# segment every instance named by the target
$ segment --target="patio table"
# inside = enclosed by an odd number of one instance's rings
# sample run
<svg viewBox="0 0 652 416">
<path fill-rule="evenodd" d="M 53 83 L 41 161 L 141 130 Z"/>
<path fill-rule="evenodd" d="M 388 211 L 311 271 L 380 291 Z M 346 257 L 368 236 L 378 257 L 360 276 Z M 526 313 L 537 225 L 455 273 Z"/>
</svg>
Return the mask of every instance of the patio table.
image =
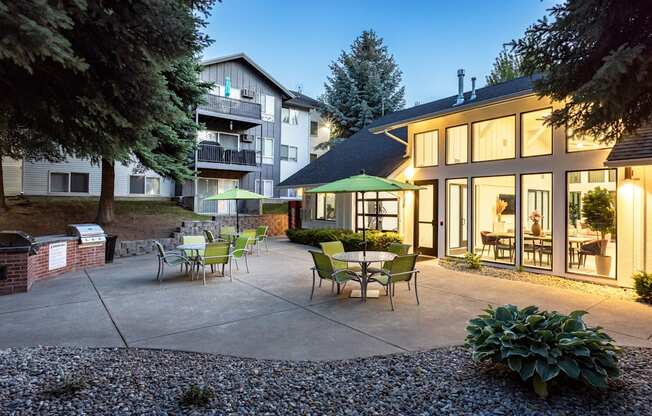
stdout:
<svg viewBox="0 0 652 416">
<path fill-rule="evenodd" d="M 206 243 L 187 243 L 179 245 L 175 248 L 184 252 L 187 250 L 196 253 L 192 258 L 193 264 L 191 274 L 191 279 L 193 279 L 193 275 L 195 266 L 197 266 L 197 260 L 200 251 L 205 250 L 206 246 Z M 199 274 L 199 269 L 197 271 Z"/>
<path fill-rule="evenodd" d="M 368 266 L 372 263 L 380 263 L 393 260 L 397 255 L 391 252 L 379 251 L 352 251 L 334 254 L 333 258 L 337 260 L 349 263 L 358 263 L 361 267 L 361 290 L 353 290 L 350 295 L 350 297 L 359 298 L 363 301 L 366 301 L 367 297 L 378 298 L 379 296 L 379 291 L 375 290 L 367 291 L 368 275 Z"/>
</svg>

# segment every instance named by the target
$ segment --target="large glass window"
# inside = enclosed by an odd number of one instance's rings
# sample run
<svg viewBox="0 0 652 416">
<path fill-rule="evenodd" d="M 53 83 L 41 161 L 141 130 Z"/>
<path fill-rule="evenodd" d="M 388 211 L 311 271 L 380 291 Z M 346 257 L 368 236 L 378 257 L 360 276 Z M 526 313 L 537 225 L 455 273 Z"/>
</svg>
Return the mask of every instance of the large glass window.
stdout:
<svg viewBox="0 0 652 416">
<path fill-rule="evenodd" d="M 467 162 L 468 134 L 468 129 L 466 124 L 461 126 L 446 128 L 446 164 L 454 164 L 465 163 Z"/>
<path fill-rule="evenodd" d="M 89 193 L 89 173 L 70 173 L 70 191 L 77 193 Z"/>
<path fill-rule="evenodd" d="M 415 134 L 415 153 L 416 167 L 433 166 L 438 165 L 438 131 L 434 131 Z"/>
<path fill-rule="evenodd" d="M 130 182 L 129 193 L 132 194 L 144 194 L 145 192 L 145 177 L 140 175 L 131 175 L 130 178 Z"/>
<path fill-rule="evenodd" d="M 256 162 L 264 164 L 274 164 L 274 142 L 273 138 L 268 138 L 256 137 Z"/>
<path fill-rule="evenodd" d="M 50 192 L 69 192 L 69 179 L 67 173 L 56 173 L 52 172 L 54 173 L 50 173 Z"/>
<path fill-rule="evenodd" d="M 567 172 L 567 272 L 577 273 L 615 278 L 616 262 L 616 182 L 615 170 L 599 170 Z M 571 177 L 576 179 L 579 174 L 579 182 L 571 181 Z"/>
<path fill-rule="evenodd" d="M 236 207 L 236 201 L 225 201 L 205 200 L 210 196 L 214 196 L 236 187 L 240 182 L 236 179 L 225 179 L 203 178 L 198 178 L 197 183 L 197 194 L 199 210 L 202 213 L 222 215 L 234 214 Z"/>
<path fill-rule="evenodd" d="M 364 228 L 368 230 L 393 231 L 398 232 L 398 199 L 395 194 L 384 192 L 372 192 L 365 193 L 364 204 L 364 218 L 362 214 L 362 201 L 361 194 L 356 193 L 356 230 L 360 231 Z"/>
<path fill-rule="evenodd" d="M 57 193 L 89 193 L 89 173 L 67 173 L 51 172 L 49 180 L 50 182 L 50 192 Z"/>
<path fill-rule="evenodd" d="M 548 109 L 538 110 L 521 114 L 521 154 L 523 157 L 544 155 L 548 155 L 552 153 L 552 127 L 545 123 L 547 117 L 551 115 L 552 110 L 549 107 Z"/>
<path fill-rule="evenodd" d="M 219 144 L 226 149 L 233 150 L 239 150 L 239 136 L 235 134 L 223 133 L 219 133 Z"/>
<path fill-rule="evenodd" d="M 315 219 L 320 220 L 335 221 L 336 199 L 335 194 L 326 194 L 320 193 L 316 195 L 316 202 Z"/>
<path fill-rule="evenodd" d="M 613 143 L 604 143 L 599 140 L 601 139 L 588 135 L 582 135 L 575 132 L 573 128 L 567 128 L 566 132 L 567 142 L 567 152 L 576 152 L 609 148 L 613 146 Z"/>
<path fill-rule="evenodd" d="M 472 124 L 472 162 L 515 158 L 515 115 L 501 118 L 478 122 Z"/>
<path fill-rule="evenodd" d="M 447 217 L 446 221 L 447 251 L 447 256 L 462 256 L 468 251 L 467 242 L 467 218 L 468 214 L 467 193 L 468 180 L 464 178 L 462 179 L 450 179 L 446 181 L 446 203 Z"/>
<path fill-rule="evenodd" d="M 525 266 L 552 269 L 552 245 L 552 201 L 553 193 L 551 172 L 541 174 L 527 174 L 521 176 L 521 188 L 522 226 L 523 224 L 521 263 Z"/>
<path fill-rule="evenodd" d="M 145 183 L 145 193 L 148 195 L 160 195 L 160 178 L 156 177 L 147 177 Z"/>
<path fill-rule="evenodd" d="M 474 252 L 479 255 L 485 260 L 510 264 L 514 264 L 515 254 L 515 221 L 516 217 L 515 182 L 514 176 L 495 176 L 491 177 L 473 178 L 472 183 L 473 189 L 473 208 Z"/>
</svg>

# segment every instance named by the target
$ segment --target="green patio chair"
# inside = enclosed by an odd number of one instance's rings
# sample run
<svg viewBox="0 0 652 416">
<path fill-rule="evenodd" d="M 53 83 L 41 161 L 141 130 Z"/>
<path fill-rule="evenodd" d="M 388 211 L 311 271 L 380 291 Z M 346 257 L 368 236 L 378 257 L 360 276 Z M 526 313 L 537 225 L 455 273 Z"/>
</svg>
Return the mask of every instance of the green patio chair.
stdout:
<svg viewBox="0 0 652 416">
<path fill-rule="evenodd" d="M 333 259 L 325 253 L 313 250 L 307 250 L 311 253 L 314 263 L 314 267 L 311 268 L 313 275 L 312 289 L 311 290 L 310 299 L 312 300 L 314 294 L 316 277 L 318 276 L 320 280 L 320 287 L 322 280 L 331 280 L 331 291 L 333 291 L 335 285 L 337 285 L 337 294 L 340 295 L 341 284 L 345 284 L 351 280 L 359 281 L 358 276 L 350 270 L 346 269 L 335 269 Z"/>
<path fill-rule="evenodd" d="M 407 255 L 411 247 L 411 244 L 395 243 L 390 243 L 387 247 L 386 251 L 395 254 L 399 256 Z M 380 269 L 375 267 L 369 267 L 368 270 L 370 274 L 380 273 L 383 269 L 388 270 L 391 265 L 391 260 L 383 263 Z M 408 290 L 411 290 L 410 283 L 408 281 Z"/>
<path fill-rule="evenodd" d="M 270 251 L 269 250 L 267 242 L 267 233 L 269 228 L 267 225 L 263 225 L 256 228 L 256 244 L 260 247 L 264 242 L 266 251 Z"/>
<path fill-rule="evenodd" d="M 215 238 L 213 233 L 209 230 L 204 230 L 204 235 L 207 242 L 210 243 L 215 242 Z"/>
<path fill-rule="evenodd" d="M 244 258 L 247 273 L 249 273 L 248 263 L 247 259 L 248 251 L 248 247 L 249 237 L 245 236 L 239 236 L 235 241 L 233 250 L 230 255 L 235 262 L 237 270 L 239 270 L 238 259 Z"/>
<path fill-rule="evenodd" d="M 167 253 L 163 247 L 158 241 L 154 241 L 157 250 L 158 268 L 156 280 L 160 282 L 164 275 L 164 268 L 166 264 L 172 266 L 180 266 L 182 272 L 185 265 L 187 274 L 189 267 L 191 264 L 191 260 L 185 256 L 181 254 L 177 253 Z"/>
<path fill-rule="evenodd" d="M 347 269 L 353 271 L 360 271 L 361 267 L 357 265 L 353 266 L 349 266 L 347 262 L 342 261 L 331 258 L 337 254 L 345 252 L 344 247 L 341 241 L 332 241 L 330 242 L 324 242 L 320 243 L 320 247 L 322 250 L 322 252 L 330 257 L 333 263 L 333 267 L 338 270 L 343 269 Z"/>
<path fill-rule="evenodd" d="M 231 243 L 233 242 L 236 232 L 236 231 L 235 227 L 231 226 L 224 226 L 220 227 L 219 237 L 222 239 Z"/>
<path fill-rule="evenodd" d="M 257 241 L 256 238 L 256 230 L 254 229 L 249 229 L 242 231 L 240 234 L 241 237 L 244 236 L 248 238 L 248 248 L 250 248 L 250 251 L 253 255 L 254 249 L 255 251 Z"/>
<path fill-rule="evenodd" d="M 201 266 L 203 271 L 203 284 L 206 285 L 206 266 L 210 265 L 211 269 L 211 272 L 215 273 L 214 267 L 222 265 L 222 276 L 224 276 L 225 266 L 229 264 L 230 279 L 232 280 L 231 268 L 230 261 L 231 257 L 229 253 L 230 245 L 228 242 L 216 242 L 207 244 L 205 249 L 203 255 L 198 256 L 197 261 L 198 267 Z"/>
<path fill-rule="evenodd" d="M 413 277 L 417 304 L 420 304 L 418 296 L 417 277 L 419 271 L 415 269 L 417 254 L 407 254 L 409 255 L 399 256 L 392 260 L 388 269 L 384 269 L 378 274 L 373 276 L 368 280 L 376 282 L 385 287 L 390 299 L 392 311 L 394 311 L 394 306 L 392 298 L 395 294 L 395 284 L 398 282 L 410 282 Z"/>
</svg>

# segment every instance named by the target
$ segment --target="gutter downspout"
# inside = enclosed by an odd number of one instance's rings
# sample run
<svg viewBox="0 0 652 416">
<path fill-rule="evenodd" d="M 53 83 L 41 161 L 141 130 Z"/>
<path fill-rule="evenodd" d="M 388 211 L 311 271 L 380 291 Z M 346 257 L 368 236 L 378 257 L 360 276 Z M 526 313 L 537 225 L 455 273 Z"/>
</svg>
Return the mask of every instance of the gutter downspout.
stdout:
<svg viewBox="0 0 652 416">
<path fill-rule="evenodd" d="M 409 146 L 408 142 L 391 133 L 389 130 L 385 129 L 382 134 L 384 134 L 391 139 L 396 141 L 404 145 L 406 148 L 405 152 L 404 157 L 409 157 Z"/>
<path fill-rule="evenodd" d="M 196 143 L 194 154 L 194 174 L 193 197 L 193 211 L 198 214 L 198 199 L 197 195 L 198 185 L 198 169 L 197 165 L 198 161 L 198 146 L 197 148 L 198 143 Z M 199 124 L 198 119 L 198 113 L 196 108 L 195 111 L 195 121 L 197 125 Z M 195 140 L 197 141 L 197 136 Z"/>
</svg>

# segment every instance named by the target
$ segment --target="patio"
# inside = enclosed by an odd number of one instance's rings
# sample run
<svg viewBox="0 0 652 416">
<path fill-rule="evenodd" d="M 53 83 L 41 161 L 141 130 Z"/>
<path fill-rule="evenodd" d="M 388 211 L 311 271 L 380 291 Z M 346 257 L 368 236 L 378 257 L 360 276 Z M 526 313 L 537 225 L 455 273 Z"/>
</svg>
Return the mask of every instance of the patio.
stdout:
<svg viewBox="0 0 652 416">
<path fill-rule="evenodd" d="M 369 299 L 366 304 L 348 297 L 349 291 L 359 287 L 354 283 L 349 284 L 339 297 L 332 295 L 328 281 L 316 291 L 312 303 L 309 299 L 312 278 L 309 269 L 312 264 L 307 248 L 282 240 L 270 240 L 270 251 L 249 257 L 250 273 L 234 270 L 232 283 L 228 278 L 211 277 L 205 286 L 173 270 L 166 270 L 166 279 L 160 284 L 155 280 L 156 260 L 152 255 L 119 259 L 112 265 L 68 274 L 52 280 L 36 283 L 30 293 L 0 297 L 0 348 L 46 345 L 72 345 L 171 349 L 206 352 L 257 358 L 299 360 L 332 360 L 418 350 L 463 343 L 466 322 L 489 304 L 511 303 L 521 306 L 536 304 L 543 308 L 569 312 L 576 309 L 588 310 L 588 322 L 603 326 L 620 344 L 652 347 L 652 307 L 644 305 L 528 283 L 503 280 L 447 270 L 435 265 L 433 261 L 422 261 L 416 266 L 423 271 L 419 279 L 420 307 L 404 284 L 396 287 L 396 312 L 391 312 L 388 298 Z"/>
</svg>

